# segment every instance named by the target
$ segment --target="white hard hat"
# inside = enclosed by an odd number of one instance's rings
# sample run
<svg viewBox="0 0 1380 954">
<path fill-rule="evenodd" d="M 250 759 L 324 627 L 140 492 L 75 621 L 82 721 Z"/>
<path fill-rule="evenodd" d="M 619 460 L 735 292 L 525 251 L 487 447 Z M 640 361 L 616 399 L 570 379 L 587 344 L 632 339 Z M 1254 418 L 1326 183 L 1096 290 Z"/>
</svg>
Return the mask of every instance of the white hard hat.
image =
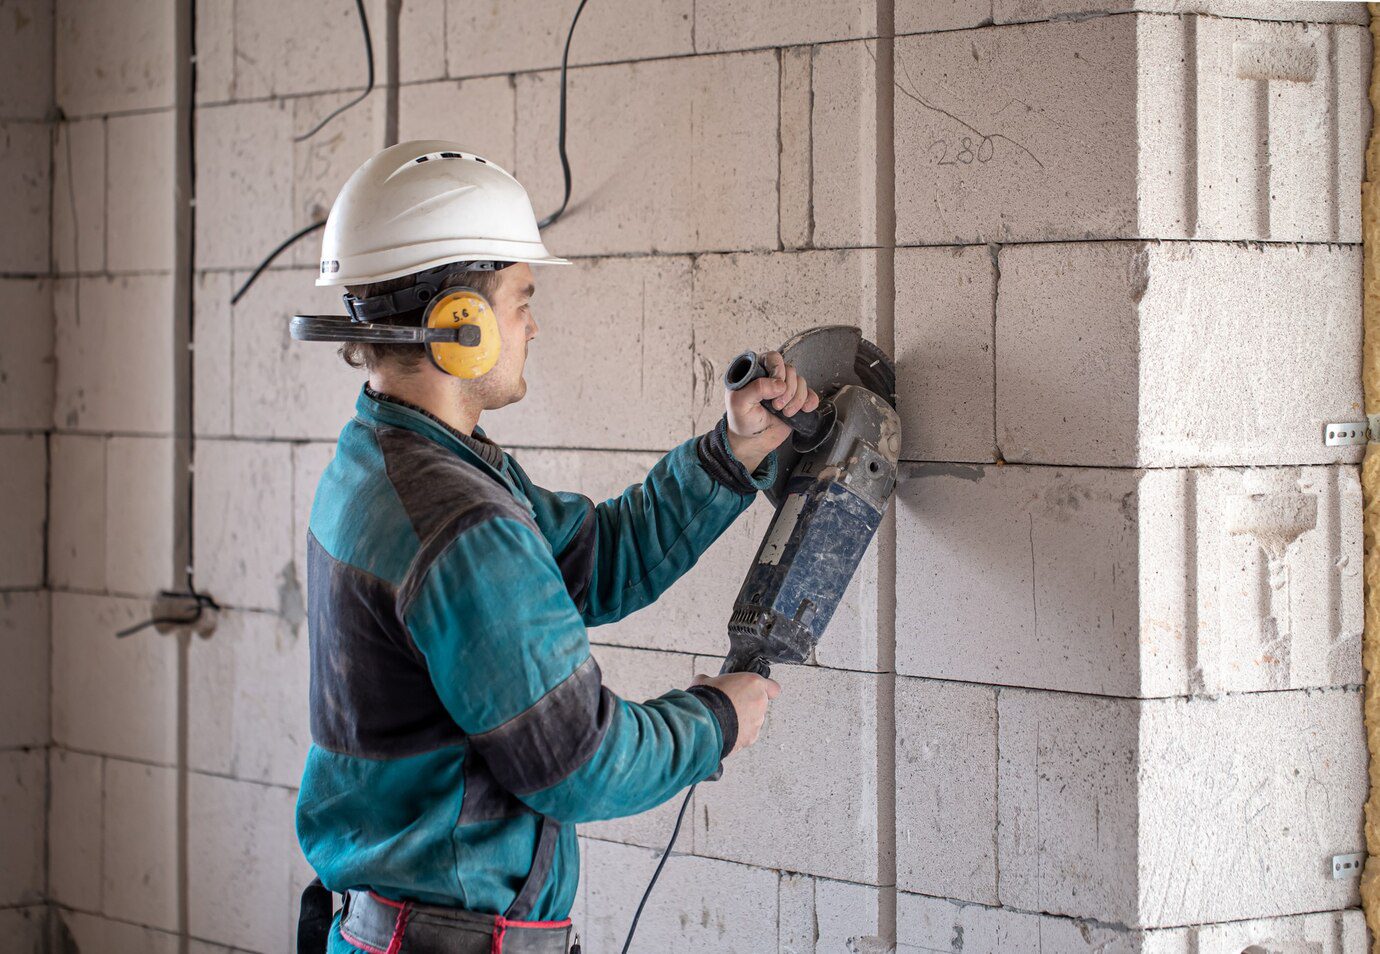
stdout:
<svg viewBox="0 0 1380 954">
<path fill-rule="evenodd" d="M 323 239 L 318 286 L 360 285 L 395 278 L 453 262 L 486 261 L 569 264 L 567 260 L 552 256 L 542 243 L 533 209 L 525 189 L 514 177 L 494 163 L 443 140 L 413 140 L 391 146 L 366 161 L 346 182 L 329 213 Z"/>
</svg>

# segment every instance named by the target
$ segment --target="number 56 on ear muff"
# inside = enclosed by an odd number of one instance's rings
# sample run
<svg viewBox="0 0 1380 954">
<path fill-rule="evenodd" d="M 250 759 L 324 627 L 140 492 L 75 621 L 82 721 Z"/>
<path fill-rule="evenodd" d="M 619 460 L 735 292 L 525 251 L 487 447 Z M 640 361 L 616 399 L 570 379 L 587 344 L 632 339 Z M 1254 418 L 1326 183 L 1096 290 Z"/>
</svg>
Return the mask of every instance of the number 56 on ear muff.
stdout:
<svg viewBox="0 0 1380 954">
<path fill-rule="evenodd" d="M 422 323 L 427 330 L 453 330 L 458 335 L 454 341 L 435 340 L 428 343 L 428 353 L 433 364 L 442 371 L 465 380 L 476 379 L 488 373 L 497 362 L 502 347 L 496 317 L 490 304 L 479 292 L 467 287 L 454 287 L 441 291 L 428 307 Z"/>
</svg>

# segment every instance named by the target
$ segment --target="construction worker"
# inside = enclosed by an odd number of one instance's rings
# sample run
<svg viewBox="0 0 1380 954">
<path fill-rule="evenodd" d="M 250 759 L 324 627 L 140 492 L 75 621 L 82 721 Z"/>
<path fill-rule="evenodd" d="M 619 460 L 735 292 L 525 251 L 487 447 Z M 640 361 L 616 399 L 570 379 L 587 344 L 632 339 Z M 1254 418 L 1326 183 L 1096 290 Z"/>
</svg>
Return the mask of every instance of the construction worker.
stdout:
<svg viewBox="0 0 1380 954">
<path fill-rule="evenodd" d="M 766 399 L 787 415 L 817 407 L 819 398 L 777 353 L 766 356 L 771 375 L 726 396 L 726 413 L 714 429 L 675 448 L 618 498 L 597 505 L 579 494 L 543 490 L 478 427 L 479 416 L 525 396 L 524 361 L 539 328 L 532 309 L 538 265 L 565 265 L 544 248 L 526 191 L 508 172 L 450 142 L 414 141 L 392 146 L 370 159 L 347 181 L 331 211 L 324 235 L 319 285 L 344 287 L 349 319 L 318 318 L 318 337 L 346 342 L 341 353 L 369 375 L 316 492 L 307 542 L 312 741 L 296 810 L 301 848 L 325 886 L 304 895 L 301 946 L 325 945 L 333 952 L 566 952 L 578 873 L 576 824 L 644 812 L 714 773 L 721 760 L 755 741 L 778 684 L 749 673 L 705 677 L 642 704 L 621 699 L 604 686 L 586 628 L 613 622 L 651 603 L 687 570 L 775 477 L 774 453 L 790 431 L 759 404 Z M 346 894 L 342 912 L 332 920 L 328 890 Z"/>
</svg>

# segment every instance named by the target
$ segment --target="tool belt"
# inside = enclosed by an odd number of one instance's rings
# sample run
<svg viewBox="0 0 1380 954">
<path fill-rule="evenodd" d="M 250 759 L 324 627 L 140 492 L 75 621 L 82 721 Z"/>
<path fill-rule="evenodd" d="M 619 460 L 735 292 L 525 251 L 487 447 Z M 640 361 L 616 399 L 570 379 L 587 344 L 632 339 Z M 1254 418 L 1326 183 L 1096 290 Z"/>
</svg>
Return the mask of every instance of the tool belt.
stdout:
<svg viewBox="0 0 1380 954">
<path fill-rule="evenodd" d="M 532 868 L 511 906 L 501 915 L 474 912 L 459 908 L 390 900 L 370 891 L 346 889 L 340 916 L 340 931 L 347 944 L 370 954 L 579 954 L 578 944 L 572 949 L 572 921 L 525 921 L 550 873 L 560 824 L 544 815 L 540 826 Z M 298 954 L 324 954 L 334 914 L 332 893 L 317 878 L 302 893 L 298 933 Z"/>
<path fill-rule="evenodd" d="M 567 954 L 573 933 L 571 921 L 547 922 L 514 921 L 498 915 L 476 913 L 462 909 L 391 901 L 372 892 L 346 891 L 339 932 L 354 947 L 371 954 Z"/>
</svg>

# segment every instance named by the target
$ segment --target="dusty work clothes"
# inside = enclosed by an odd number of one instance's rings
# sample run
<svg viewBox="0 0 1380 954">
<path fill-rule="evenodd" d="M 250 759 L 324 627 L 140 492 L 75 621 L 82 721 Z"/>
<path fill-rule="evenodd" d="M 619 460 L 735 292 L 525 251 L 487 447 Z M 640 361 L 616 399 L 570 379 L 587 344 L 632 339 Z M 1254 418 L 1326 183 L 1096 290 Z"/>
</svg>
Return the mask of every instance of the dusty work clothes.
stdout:
<svg viewBox="0 0 1380 954">
<path fill-rule="evenodd" d="M 751 476 L 728 452 L 723 427 L 675 448 L 620 497 L 595 506 L 587 497 L 536 488 L 516 462 L 482 437 L 461 435 L 424 411 L 365 390 L 316 491 L 308 543 L 308 605 L 312 663 L 310 748 L 298 801 L 297 832 L 307 859 L 330 889 L 369 888 L 386 897 L 499 913 L 508 911 L 533 863 L 542 815 L 552 830 L 549 874 L 523 916 L 534 921 L 564 919 L 571 908 L 579 871 L 575 823 L 641 813 L 712 773 L 737 732 L 733 708 L 718 689 L 674 690 L 643 704 L 625 701 L 604 688 L 585 627 L 613 622 L 652 602 L 687 570 L 774 477 L 774 454 Z M 331 949 L 347 950 L 336 926 Z"/>
</svg>

